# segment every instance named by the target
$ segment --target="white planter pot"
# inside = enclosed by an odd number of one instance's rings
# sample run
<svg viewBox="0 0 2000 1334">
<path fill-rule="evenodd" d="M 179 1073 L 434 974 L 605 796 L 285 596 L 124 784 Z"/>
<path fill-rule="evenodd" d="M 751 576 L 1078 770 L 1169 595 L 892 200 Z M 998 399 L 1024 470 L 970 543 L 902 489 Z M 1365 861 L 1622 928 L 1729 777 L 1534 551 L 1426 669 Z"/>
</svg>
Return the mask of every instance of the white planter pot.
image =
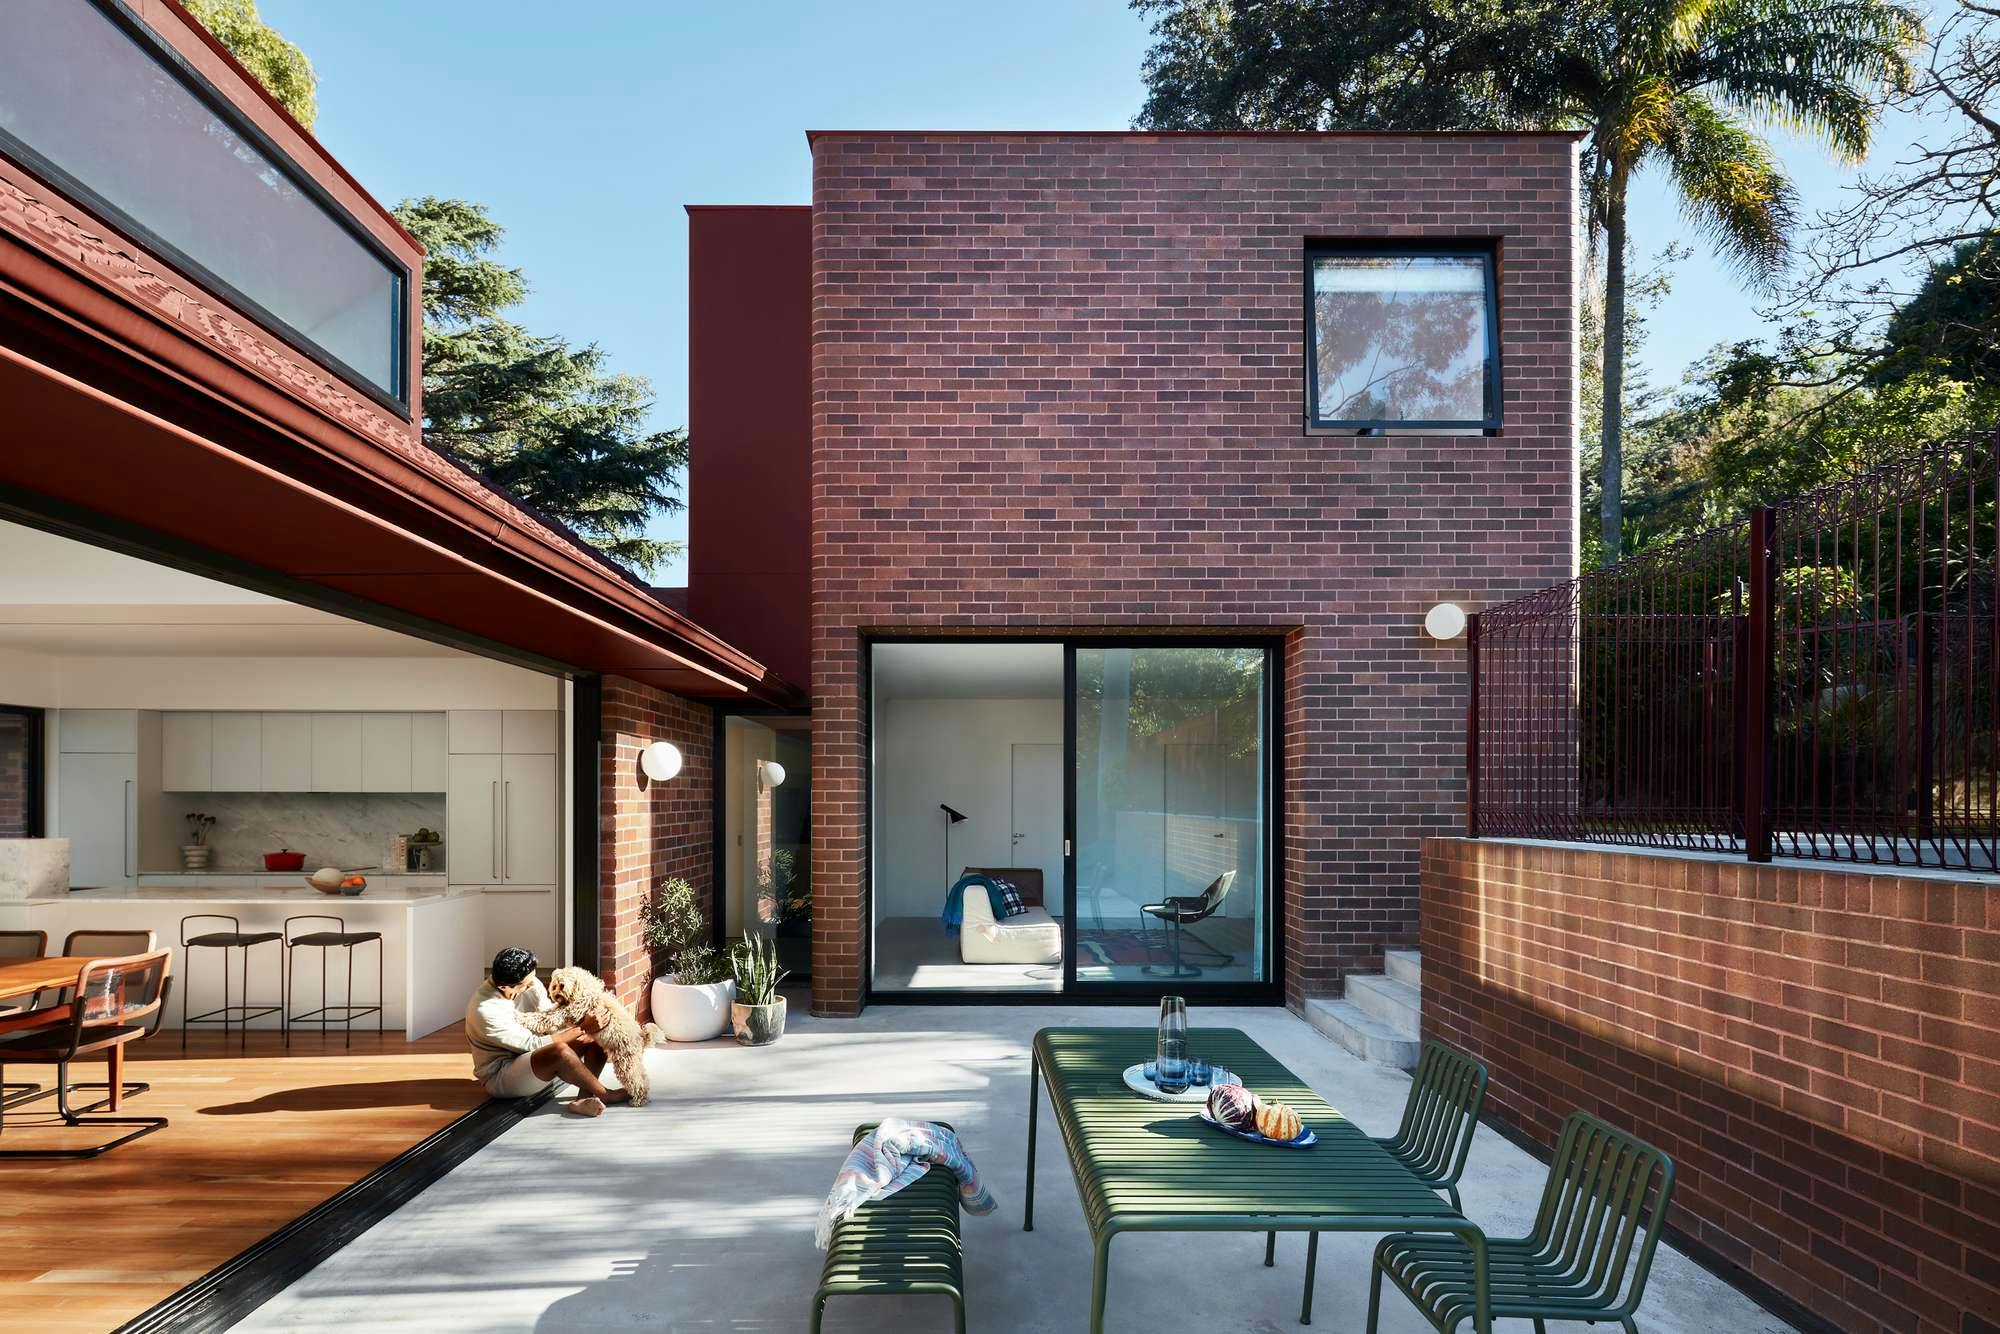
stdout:
<svg viewBox="0 0 2000 1334">
<path fill-rule="evenodd" d="M 668 1040 L 678 1042 L 699 1042 L 721 1037 L 730 1030 L 731 1010 L 735 994 L 734 979 L 703 985 L 681 985 L 663 976 L 651 983 L 651 1018 Z"/>
</svg>

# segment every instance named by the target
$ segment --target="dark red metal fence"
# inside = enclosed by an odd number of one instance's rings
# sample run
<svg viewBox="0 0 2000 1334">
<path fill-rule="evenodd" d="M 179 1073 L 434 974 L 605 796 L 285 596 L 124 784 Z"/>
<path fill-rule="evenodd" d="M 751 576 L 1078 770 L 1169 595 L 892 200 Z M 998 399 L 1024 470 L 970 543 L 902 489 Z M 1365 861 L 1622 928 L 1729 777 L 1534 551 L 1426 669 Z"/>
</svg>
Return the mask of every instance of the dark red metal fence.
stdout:
<svg viewBox="0 0 2000 1334">
<path fill-rule="evenodd" d="M 1845 861 L 1994 870 L 2000 858 L 2000 434 L 1932 446 L 1869 473 L 1473 616 L 1469 630 L 1468 827 L 1473 836 L 1549 838 Z"/>
</svg>

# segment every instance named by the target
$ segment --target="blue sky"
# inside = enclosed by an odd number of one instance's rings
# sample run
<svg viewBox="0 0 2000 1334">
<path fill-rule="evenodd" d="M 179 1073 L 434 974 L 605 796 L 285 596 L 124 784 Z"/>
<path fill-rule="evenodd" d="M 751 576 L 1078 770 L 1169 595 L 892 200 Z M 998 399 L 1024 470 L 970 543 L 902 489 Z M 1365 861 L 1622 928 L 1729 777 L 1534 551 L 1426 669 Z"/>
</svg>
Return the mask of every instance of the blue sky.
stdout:
<svg viewBox="0 0 2000 1334">
<path fill-rule="evenodd" d="M 319 75 L 319 138 L 386 204 L 422 192 L 481 200 L 509 230 L 503 259 L 524 269 L 535 289 L 521 317 L 532 329 L 603 344 L 617 369 L 646 375 L 658 390 L 657 425 L 684 423 L 686 383 L 686 203 L 806 203 L 811 168 L 803 133 L 814 128 L 1126 128 L 1144 97 L 1139 70 L 1148 32 L 1121 0 L 1025 0 L 967 7 L 891 0 L 852 5 L 605 0 L 560 5 L 439 0 L 260 0 L 264 17 L 307 51 Z M 1758 333 L 1756 301 L 1691 238 L 1696 256 L 1681 267 L 1643 358 L 1658 382 L 1677 382 L 1685 365 L 1714 343 Z M 1662 178 L 1640 179 L 1631 222 L 1636 257 L 1652 255 L 1684 231 Z M 1831 203 L 1850 174 L 1807 145 L 1785 146 L 1809 206 Z M 1877 162 L 1909 143 L 1912 125 L 1886 125 Z M 685 582 L 684 566 L 656 573 L 661 582 Z M 676 518 L 661 530 L 678 539 L 686 526 Z"/>
</svg>

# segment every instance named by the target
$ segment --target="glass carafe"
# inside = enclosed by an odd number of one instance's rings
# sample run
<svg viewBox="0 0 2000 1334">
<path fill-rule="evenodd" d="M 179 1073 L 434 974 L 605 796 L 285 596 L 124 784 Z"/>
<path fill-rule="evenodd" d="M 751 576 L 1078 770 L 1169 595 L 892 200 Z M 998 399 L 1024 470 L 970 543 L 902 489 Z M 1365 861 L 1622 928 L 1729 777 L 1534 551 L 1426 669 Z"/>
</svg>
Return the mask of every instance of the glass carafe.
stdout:
<svg viewBox="0 0 2000 1334">
<path fill-rule="evenodd" d="M 1181 1093 L 1189 1086 L 1188 1022 L 1185 1000 L 1178 996 L 1166 996 L 1161 1000 L 1156 1051 L 1156 1083 L 1164 1093 Z"/>
</svg>

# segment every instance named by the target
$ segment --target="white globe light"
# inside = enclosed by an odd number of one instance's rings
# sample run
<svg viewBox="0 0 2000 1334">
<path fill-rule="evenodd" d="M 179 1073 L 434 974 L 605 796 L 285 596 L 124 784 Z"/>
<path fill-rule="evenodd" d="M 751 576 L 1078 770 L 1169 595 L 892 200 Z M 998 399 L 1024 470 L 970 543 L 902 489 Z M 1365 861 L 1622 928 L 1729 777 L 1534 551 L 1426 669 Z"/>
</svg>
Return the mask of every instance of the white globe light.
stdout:
<svg viewBox="0 0 2000 1334">
<path fill-rule="evenodd" d="M 679 748 L 668 742 L 656 742 L 647 746 L 641 753 L 640 761 L 642 770 L 649 779 L 659 782 L 672 780 L 681 770 L 684 759 Z"/>
<path fill-rule="evenodd" d="M 765 786 L 775 788 L 783 784 L 787 776 L 784 767 L 775 761 L 766 761 L 761 763 L 759 770 L 760 776 Z"/>
<path fill-rule="evenodd" d="M 1454 639 L 1463 633 L 1467 624 L 1467 616 L 1463 609 L 1455 603 L 1444 602 L 1434 605 L 1426 614 L 1424 623 L 1427 633 L 1436 640 L 1443 641 Z"/>
</svg>

